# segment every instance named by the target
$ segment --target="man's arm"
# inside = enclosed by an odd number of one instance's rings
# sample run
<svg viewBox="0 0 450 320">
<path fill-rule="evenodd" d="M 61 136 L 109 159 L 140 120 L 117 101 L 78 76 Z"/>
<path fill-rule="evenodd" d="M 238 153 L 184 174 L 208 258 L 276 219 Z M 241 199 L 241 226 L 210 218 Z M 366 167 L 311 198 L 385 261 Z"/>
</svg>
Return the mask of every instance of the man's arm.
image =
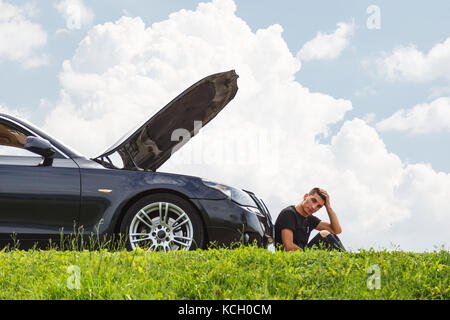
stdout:
<svg viewBox="0 0 450 320">
<path fill-rule="evenodd" d="M 317 231 L 326 230 L 333 234 L 339 234 L 343 231 L 340 225 L 337 217 L 333 209 L 331 208 L 329 196 L 327 192 L 323 189 L 320 189 L 321 193 L 326 197 L 325 205 L 328 215 L 330 219 L 330 223 L 325 222 L 321 221 L 316 228 Z"/>
<path fill-rule="evenodd" d="M 332 209 L 329 211 L 327 210 L 331 223 L 326 222 L 322 221 L 319 223 L 315 229 L 319 231 L 324 230 L 326 230 L 332 234 L 339 234 L 343 231 L 342 230 L 337 219 L 337 217 L 333 210 Z M 333 223 L 334 221 L 334 225 L 333 227 Z"/>
<path fill-rule="evenodd" d="M 296 245 L 293 241 L 293 231 L 289 229 L 282 229 L 281 232 L 282 242 L 285 250 L 288 251 L 298 250 L 302 251 L 302 249 Z"/>
</svg>

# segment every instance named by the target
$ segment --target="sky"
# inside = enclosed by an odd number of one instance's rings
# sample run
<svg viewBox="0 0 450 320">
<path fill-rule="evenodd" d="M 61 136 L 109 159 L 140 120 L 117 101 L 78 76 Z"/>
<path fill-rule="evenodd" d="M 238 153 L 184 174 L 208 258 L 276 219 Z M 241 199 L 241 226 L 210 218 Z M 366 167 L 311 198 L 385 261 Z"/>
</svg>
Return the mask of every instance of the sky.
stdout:
<svg viewBox="0 0 450 320">
<path fill-rule="evenodd" d="M 340 238 L 350 250 L 375 248 L 391 250 L 430 251 L 449 245 L 450 215 L 450 154 L 446 148 L 450 141 L 450 3 L 444 0 L 425 3 L 421 1 L 278 1 L 260 0 L 166 1 L 70 0 L 38 1 L 26 0 L 14 1 L 0 0 L 0 111 L 15 114 L 36 124 L 89 157 L 99 155 L 129 130 L 148 118 L 190 85 L 209 74 L 235 69 L 239 76 L 239 90 L 234 100 L 194 138 L 161 167 L 160 171 L 198 176 L 253 191 L 265 200 L 274 220 L 285 206 L 299 203 L 313 186 L 326 188 L 343 230 Z M 322 209 L 316 216 L 327 221 L 326 209 Z"/>
</svg>

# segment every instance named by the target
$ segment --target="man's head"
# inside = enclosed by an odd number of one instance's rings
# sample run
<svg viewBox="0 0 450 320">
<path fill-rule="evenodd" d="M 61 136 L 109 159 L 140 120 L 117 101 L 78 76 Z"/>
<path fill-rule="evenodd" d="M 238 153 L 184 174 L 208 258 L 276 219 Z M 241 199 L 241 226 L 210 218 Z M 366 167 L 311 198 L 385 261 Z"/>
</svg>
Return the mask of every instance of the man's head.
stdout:
<svg viewBox="0 0 450 320">
<path fill-rule="evenodd" d="M 309 216 L 311 215 L 320 209 L 325 204 L 326 198 L 322 193 L 321 193 L 319 188 L 313 188 L 309 193 L 304 195 L 304 199 L 301 203 L 301 205 L 305 213 Z"/>
</svg>

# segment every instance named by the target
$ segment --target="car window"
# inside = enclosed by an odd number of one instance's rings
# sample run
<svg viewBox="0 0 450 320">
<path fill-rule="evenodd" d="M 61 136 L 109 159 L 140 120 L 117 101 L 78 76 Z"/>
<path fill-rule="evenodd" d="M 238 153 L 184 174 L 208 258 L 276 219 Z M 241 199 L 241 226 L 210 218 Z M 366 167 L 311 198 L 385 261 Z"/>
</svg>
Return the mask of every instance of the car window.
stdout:
<svg viewBox="0 0 450 320">
<path fill-rule="evenodd" d="M 27 136 L 22 132 L 14 128 L 1 123 L 0 124 L 0 145 L 13 146 L 13 147 L 24 148 L 26 141 Z"/>
<path fill-rule="evenodd" d="M 26 142 L 27 136 L 25 133 L 20 130 L 6 124 L 0 122 L 0 156 L 23 156 L 36 157 L 36 154 L 29 151 L 24 148 Z"/>
</svg>

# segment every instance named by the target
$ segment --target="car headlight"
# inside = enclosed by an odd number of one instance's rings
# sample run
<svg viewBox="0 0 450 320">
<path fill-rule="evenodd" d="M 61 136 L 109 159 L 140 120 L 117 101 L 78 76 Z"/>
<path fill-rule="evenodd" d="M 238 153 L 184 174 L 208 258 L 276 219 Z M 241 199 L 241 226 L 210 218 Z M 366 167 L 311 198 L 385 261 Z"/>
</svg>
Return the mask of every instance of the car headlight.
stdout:
<svg viewBox="0 0 450 320">
<path fill-rule="evenodd" d="M 243 206 L 252 207 L 256 207 L 256 204 L 250 196 L 245 192 L 236 188 L 231 187 L 229 186 L 214 182 L 208 180 L 202 179 L 202 182 L 207 186 L 211 188 L 213 188 L 221 192 L 229 199 Z"/>
<path fill-rule="evenodd" d="M 264 214 L 262 214 L 260 210 L 254 207 L 246 207 L 248 210 L 256 215 L 261 217 L 265 217 Z"/>
</svg>

